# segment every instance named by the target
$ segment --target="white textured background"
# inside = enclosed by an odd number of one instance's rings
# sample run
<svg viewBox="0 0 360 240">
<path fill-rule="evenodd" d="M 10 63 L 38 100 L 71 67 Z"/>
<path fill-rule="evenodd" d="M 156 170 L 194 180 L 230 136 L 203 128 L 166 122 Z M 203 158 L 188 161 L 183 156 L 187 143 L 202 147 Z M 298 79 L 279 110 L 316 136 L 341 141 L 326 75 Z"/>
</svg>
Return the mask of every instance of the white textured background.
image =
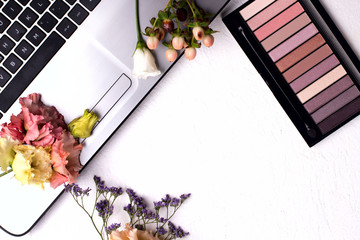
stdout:
<svg viewBox="0 0 360 240">
<path fill-rule="evenodd" d="M 360 239 L 360 121 L 358 117 L 311 149 L 307 146 L 265 84 L 224 25 L 220 18 L 237 7 L 244 1 L 233 0 L 213 24 L 213 28 L 220 31 L 216 36 L 215 46 L 208 49 L 202 48 L 192 63 L 183 57 L 132 115 L 84 171 L 78 183 L 91 186 L 93 174 L 101 175 L 108 184 L 131 187 L 152 203 L 168 193 L 174 196 L 189 192 L 193 195 L 175 217 L 174 222 L 192 233 L 187 239 L 201 240 L 240 239 L 253 240 L 258 239 L 355 240 Z M 76 205 L 69 195 L 63 195 L 28 235 L 17 239 L 46 240 L 78 239 L 95 240 L 99 239 L 86 215 Z M 349 36 L 355 51 L 360 54 L 360 25 L 358 15 L 360 4 L 355 0 L 322 0 Z M 127 198 L 123 196 L 116 204 L 116 209 L 121 209 Z M 0 232 L 0 239 L 16 239 Z M 123 214 L 113 221 L 127 221 Z"/>
</svg>

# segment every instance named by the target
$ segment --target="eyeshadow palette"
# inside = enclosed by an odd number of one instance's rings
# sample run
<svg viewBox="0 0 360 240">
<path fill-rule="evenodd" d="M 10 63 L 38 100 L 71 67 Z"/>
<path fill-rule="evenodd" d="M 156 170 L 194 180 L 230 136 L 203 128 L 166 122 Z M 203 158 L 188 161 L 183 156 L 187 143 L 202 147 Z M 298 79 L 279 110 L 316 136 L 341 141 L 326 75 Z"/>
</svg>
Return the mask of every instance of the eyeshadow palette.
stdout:
<svg viewBox="0 0 360 240">
<path fill-rule="evenodd" d="M 359 114 L 360 110 L 360 93 L 359 88 L 360 78 L 359 69 L 360 65 L 358 59 L 332 20 L 318 0 L 256 0 L 247 2 L 227 16 L 223 18 L 225 24 L 266 82 L 309 146 L 314 145 Z"/>
</svg>

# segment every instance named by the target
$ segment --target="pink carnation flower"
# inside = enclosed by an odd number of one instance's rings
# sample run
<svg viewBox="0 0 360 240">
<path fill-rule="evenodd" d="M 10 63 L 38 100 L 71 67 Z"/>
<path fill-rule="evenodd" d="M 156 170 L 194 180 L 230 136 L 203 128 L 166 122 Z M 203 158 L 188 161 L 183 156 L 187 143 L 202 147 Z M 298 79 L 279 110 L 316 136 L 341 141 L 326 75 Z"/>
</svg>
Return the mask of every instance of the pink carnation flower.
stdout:
<svg viewBox="0 0 360 240">
<path fill-rule="evenodd" d="M 67 182 L 70 184 L 75 183 L 82 167 L 79 157 L 82 146 L 68 131 L 63 131 L 61 137 L 61 138 L 55 140 L 54 144 L 52 145 L 51 158 L 52 163 L 54 172 L 50 181 L 50 185 L 53 189 L 64 183 Z"/>
<path fill-rule="evenodd" d="M 154 236 L 151 232 L 147 231 L 144 231 L 131 228 L 129 224 L 127 223 L 125 227 L 125 230 L 121 231 L 112 231 L 110 236 L 110 240 L 159 240 L 159 239 L 156 234 L 156 236 Z"/>
<path fill-rule="evenodd" d="M 4 137 L 8 136 L 12 138 L 13 140 L 17 140 L 21 142 L 23 142 L 24 137 L 25 135 L 25 131 L 23 127 L 23 121 L 20 117 L 13 115 L 10 118 L 10 123 L 3 123 L 1 127 L 3 127 L 2 128 L 0 132 L 0 137 Z"/>
<path fill-rule="evenodd" d="M 69 131 L 64 119 L 63 115 L 59 113 L 55 107 L 45 105 L 41 100 L 40 94 L 34 93 L 19 99 L 22 110 L 18 115 L 12 115 L 10 119 L 10 123 L 6 123 L 2 124 L 0 132 L 0 137 L 10 137 L 21 145 L 22 144 L 31 145 L 37 147 L 51 147 L 51 163 L 52 175 L 50 179 L 50 187 L 55 188 L 66 182 L 70 184 L 75 183 L 82 167 L 79 156 L 83 146 L 77 141 Z"/>
</svg>

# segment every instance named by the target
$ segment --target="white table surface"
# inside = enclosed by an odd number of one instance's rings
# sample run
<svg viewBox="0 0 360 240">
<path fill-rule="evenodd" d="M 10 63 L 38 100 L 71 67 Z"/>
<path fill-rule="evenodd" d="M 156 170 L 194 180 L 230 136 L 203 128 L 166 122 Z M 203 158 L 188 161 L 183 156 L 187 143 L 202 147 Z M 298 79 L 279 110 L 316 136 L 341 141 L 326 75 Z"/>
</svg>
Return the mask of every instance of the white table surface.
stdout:
<svg viewBox="0 0 360 240">
<path fill-rule="evenodd" d="M 360 118 L 358 117 L 314 147 L 309 148 L 223 23 L 221 18 L 241 4 L 241 0 L 233 0 L 213 23 L 213 28 L 220 31 L 215 37 L 215 45 L 211 48 L 202 48 L 193 62 L 182 58 L 115 134 L 82 174 L 78 181 L 80 185 L 93 187 L 92 178 L 95 174 L 101 176 L 108 184 L 132 188 L 151 203 L 168 193 L 174 196 L 190 192 L 192 196 L 174 218 L 174 222 L 192 234 L 187 239 L 206 240 L 229 239 L 234 240 L 247 239 L 280 239 L 319 240 L 360 239 Z M 62 196 L 33 229 L 25 236 L 19 238 L 11 237 L 0 230 L 0 239 L 58 240 L 71 239 L 99 240 L 99 238 L 87 217 L 69 195 Z M 354 0 L 322 0 L 349 36 L 355 50 L 360 56 L 360 25 L 358 15 L 360 4 Z M 115 204 L 115 211 L 122 209 L 128 199 L 124 196 Z M 120 215 L 114 221 L 127 222 L 125 215 Z"/>
</svg>

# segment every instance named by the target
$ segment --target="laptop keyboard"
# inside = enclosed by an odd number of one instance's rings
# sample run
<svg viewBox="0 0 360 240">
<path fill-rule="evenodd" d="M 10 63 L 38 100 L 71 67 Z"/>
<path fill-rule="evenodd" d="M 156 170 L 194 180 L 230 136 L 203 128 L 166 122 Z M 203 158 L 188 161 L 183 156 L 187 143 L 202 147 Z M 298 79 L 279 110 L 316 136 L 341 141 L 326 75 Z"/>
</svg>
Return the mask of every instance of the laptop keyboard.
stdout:
<svg viewBox="0 0 360 240">
<path fill-rule="evenodd" d="M 18 98 L 25 89 L 46 65 L 77 29 L 94 9 L 101 0 L 8 0 L 0 2 L 0 119 L 11 106 Z"/>
</svg>

